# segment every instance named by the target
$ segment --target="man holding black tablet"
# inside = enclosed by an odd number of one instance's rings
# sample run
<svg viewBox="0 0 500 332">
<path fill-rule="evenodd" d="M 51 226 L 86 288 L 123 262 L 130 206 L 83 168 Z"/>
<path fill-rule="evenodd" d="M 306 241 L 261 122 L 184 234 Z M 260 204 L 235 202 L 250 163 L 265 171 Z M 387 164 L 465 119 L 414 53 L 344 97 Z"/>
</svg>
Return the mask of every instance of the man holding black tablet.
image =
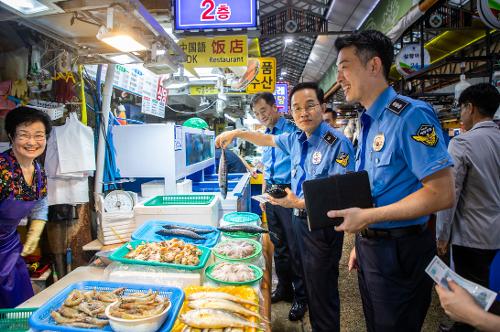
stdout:
<svg viewBox="0 0 500 332">
<path fill-rule="evenodd" d="M 307 224 L 307 216 L 302 188 L 302 183 L 306 180 L 323 178 L 337 174 L 343 174 L 354 169 L 354 151 L 351 143 L 344 135 L 332 128 L 321 119 L 325 108 L 323 91 L 315 83 L 303 82 L 295 86 L 291 92 L 291 113 L 300 131 L 273 136 L 255 132 L 241 131 L 237 130 L 223 133 L 216 138 L 216 146 L 224 146 L 237 137 L 261 146 L 272 146 L 277 147 L 288 153 L 291 159 L 291 189 L 286 189 L 287 197 L 279 199 L 271 199 L 271 203 L 294 209 L 293 224 L 300 250 L 309 305 L 310 319 L 313 331 L 340 331 L 340 304 L 338 290 L 338 271 L 343 241 L 343 234 L 335 232 L 333 227 L 316 230 L 309 232 Z"/>
<path fill-rule="evenodd" d="M 370 180 L 374 208 L 352 208 L 328 212 L 329 217 L 344 217 L 343 223 L 335 229 L 357 234 L 355 248 L 351 253 L 348 267 L 358 269 L 358 279 L 368 331 L 420 331 L 431 300 L 432 281 L 425 273 L 425 268 L 436 253 L 436 245 L 431 230 L 426 227 L 431 213 L 451 207 L 454 201 L 454 186 L 451 168 L 453 164 L 447 150 L 436 114 L 429 104 L 397 94 L 388 84 L 388 75 L 393 59 L 394 49 L 391 40 L 380 32 L 373 30 L 366 30 L 336 39 L 338 79 L 348 102 L 359 102 L 366 109 L 361 116 L 361 132 L 356 159 L 356 170 L 367 170 Z"/>
</svg>

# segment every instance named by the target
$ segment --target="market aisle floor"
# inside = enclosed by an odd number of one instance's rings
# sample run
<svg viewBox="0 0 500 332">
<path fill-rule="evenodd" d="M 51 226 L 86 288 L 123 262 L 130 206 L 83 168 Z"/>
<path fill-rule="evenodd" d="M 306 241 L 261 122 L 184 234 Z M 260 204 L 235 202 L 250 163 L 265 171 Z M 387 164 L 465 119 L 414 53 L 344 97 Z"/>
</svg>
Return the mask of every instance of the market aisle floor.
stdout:
<svg viewBox="0 0 500 332">
<path fill-rule="evenodd" d="M 347 265 L 349 254 L 354 244 L 354 240 L 353 235 L 345 238 L 342 258 L 340 264 L 340 269 L 339 286 L 341 302 L 341 331 L 350 332 L 355 332 L 366 331 L 357 281 L 356 273 L 348 273 L 347 269 Z M 272 328 L 273 332 L 302 332 L 311 331 L 308 315 L 302 321 L 296 322 L 290 322 L 287 317 L 291 304 L 286 302 L 282 302 L 272 305 Z M 433 291 L 433 298 L 431 306 L 428 312 L 422 332 L 436 332 L 440 322 L 449 322 L 439 304 L 437 296 Z M 273 270 L 273 289 L 276 285 L 276 278 Z"/>
</svg>

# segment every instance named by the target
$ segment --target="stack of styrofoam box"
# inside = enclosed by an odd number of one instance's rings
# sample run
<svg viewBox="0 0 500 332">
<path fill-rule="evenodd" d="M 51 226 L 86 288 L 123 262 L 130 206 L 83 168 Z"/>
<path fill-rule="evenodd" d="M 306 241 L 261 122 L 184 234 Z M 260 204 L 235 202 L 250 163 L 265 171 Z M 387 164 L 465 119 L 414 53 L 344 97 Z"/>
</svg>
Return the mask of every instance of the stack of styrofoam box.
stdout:
<svg viewBox="0 0 500 332">
<path fill-rule="evenodd" d="M 146 198 L 158 196 L 165 195 L 165 184 L 164 180 L 152 180 L 141 184 L 141 196 Z M 192 193 L 192 180 L 188 179 L 184 179 L 176 183 L 176 194 L 185 194 Z"/>
<path fill-rule="evenodd" d="M 97 223 L 98 227 L 97 232 L 97 236 L 100 242 L 105 245 L 120 243 L 129 241 L 132 233 L 135 229 L 134 216 L 134 211 L 126 212 L 114 212 L 110 213 L 105 211 L 104 206 L 104 199 L 103 195 L 98 195 L 96 207 L 97 213 Z M 136 195 L 133 195 L 134 200 L 134 204 L 137 202 Z"/>
</svg>

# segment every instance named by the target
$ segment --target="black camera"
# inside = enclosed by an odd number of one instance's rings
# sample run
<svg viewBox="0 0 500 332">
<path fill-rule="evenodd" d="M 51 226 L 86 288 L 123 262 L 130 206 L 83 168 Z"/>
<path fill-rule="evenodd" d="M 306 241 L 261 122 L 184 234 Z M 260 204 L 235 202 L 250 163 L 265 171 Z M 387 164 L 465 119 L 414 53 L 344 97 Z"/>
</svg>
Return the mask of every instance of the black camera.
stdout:
<svg viewBox="0 0 500 332">
<path fill-rule="evenodd" d="M 287 196 L 286 190 L 284 189 L 288 187 L 285 185 L 273 184 L 271 187 L 266 190 L 266 191 L 271 197 L 276 198 L 282 198 Z"/>
</svg>

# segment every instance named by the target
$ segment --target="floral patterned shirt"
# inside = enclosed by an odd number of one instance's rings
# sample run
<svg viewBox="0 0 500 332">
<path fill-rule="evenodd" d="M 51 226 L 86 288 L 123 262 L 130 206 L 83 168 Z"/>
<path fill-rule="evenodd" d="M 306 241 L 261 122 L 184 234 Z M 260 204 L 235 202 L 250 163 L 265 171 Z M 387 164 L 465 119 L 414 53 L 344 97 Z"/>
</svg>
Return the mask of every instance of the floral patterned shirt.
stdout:
<svg viewBox="0 0 500 332">
<path fill-rule="evenodd" d="M 45 172 L 40 165 L 41 179 L 41 186 L 39 194 L 37 196 L 37 173 L 33 174 L 32 186 L 28 185 L 23 176 L 21 168 L 12 150 L 10 149 L 4 152 L 11 157 L 12 169 L 6 157 L 2 154 L 0 154 L 0 200 L 6 199 L 10 196 L 12 191 L 14 192 L 14 199 L 19 200 L 28 201 L 41 200 L 35 207 L 30 215 L 31 219 L 47 220 L 48 207 L 47 198 L 47 178 Z"/>
</svg>

